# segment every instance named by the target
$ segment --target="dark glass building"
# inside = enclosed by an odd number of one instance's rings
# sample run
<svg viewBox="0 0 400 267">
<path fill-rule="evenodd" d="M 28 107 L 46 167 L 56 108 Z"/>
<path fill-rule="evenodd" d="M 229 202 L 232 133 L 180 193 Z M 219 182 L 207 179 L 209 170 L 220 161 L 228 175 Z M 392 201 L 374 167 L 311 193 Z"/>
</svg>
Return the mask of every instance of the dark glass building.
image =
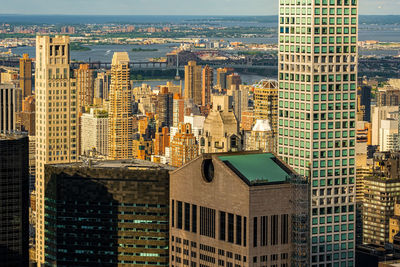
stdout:
<svg viewBox="0 0 400 267">
<path fill-rule="evenodd" d="M 29 222 L 28 218 L 29 196 L 29 172 L 28 150 L 29 148 L 28 137 L 20 135 L 0 135 L 0 266 L 27 266 L 29 262 Z"/>
<path fill-rule="evenodd" d="M 138 160 L 125 160 L 123 161 L 105 161 L 67 164 L 47 165 L 45 169 L 45 260 L 47 265 L 68 266 L 143 266 L 168 266 L 168 244 L 169 170 L 173 170 L 169 166 Z"/>
</svg>

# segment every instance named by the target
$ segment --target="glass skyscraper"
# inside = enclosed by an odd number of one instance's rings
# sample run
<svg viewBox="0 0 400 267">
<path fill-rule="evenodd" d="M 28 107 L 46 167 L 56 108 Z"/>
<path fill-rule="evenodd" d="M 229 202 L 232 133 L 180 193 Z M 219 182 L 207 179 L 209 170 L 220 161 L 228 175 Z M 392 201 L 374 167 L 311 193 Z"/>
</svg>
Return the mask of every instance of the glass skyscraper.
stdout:
<svg viewBox="0 0 400 267">
<path fill-rule="evenodd" d="M 358 13 L 357 0 L 280 0 L 279 19 L 279 92 L 278 154 L 300 174 L 310 177 L 311 182 L 310 215 L 310 266 L 354 266 L 355 238 L 355 137 L 357 70 L 357 47 Z"/>
</svg>

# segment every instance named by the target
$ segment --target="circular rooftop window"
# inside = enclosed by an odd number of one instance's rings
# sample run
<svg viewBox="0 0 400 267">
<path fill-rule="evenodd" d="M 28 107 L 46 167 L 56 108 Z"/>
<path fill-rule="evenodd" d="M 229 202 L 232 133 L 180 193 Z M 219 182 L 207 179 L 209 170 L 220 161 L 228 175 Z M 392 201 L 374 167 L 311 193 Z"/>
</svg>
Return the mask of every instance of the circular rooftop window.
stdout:
<svg viewBox="0 0 400 267">
<path fill-rule="evenodd" d="M 212 182 L 212 181 L 214 178 L 214 168 L 213 164 L 212 159 L 205 159 L 202 164 L 202 173 L 203 179 L 207 182 Z"/>
</svg>

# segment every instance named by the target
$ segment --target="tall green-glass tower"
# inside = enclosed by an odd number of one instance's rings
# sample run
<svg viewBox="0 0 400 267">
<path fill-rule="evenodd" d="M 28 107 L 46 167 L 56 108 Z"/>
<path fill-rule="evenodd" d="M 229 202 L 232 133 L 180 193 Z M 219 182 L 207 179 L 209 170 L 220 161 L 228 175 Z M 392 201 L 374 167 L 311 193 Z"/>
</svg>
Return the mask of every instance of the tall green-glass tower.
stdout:
<svg viewBox="0 0 400 267">
<path fill-rule="evenodd" d="M 309 177 L 311 182 L 310 199 L 310 267 L 325 266 L 340 267 L 355 266 L 355 138 L 357 67 L 357 59 L 358 5 L 357 0 L 280 0 L 279 19 L 279 110 L 278 133 L 278 154 L 299 173 Z"/>
</svg>

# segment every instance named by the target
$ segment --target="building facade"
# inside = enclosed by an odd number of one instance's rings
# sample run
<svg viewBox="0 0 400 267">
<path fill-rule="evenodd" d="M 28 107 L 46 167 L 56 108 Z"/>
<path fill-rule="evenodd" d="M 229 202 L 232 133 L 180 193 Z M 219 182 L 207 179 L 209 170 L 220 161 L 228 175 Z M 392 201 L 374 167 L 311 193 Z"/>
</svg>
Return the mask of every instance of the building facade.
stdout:
<svg viewBox="0 0 400 267">
<path fill-rule="evenodd" d="M 202 67 L 196 64 L 196 61 L 189 61 L 187 66 L 186 64 L 185 69 L 185 77 L 184 98 L 187 99 L 193 99 L 194 103 L 195 104 L 199 106 L 202 104 Z"/>
<path fill-rule="evenodd" d="M 213 87 L 214 76 L 214 72 L 212 68 L 209 66 L 207 65 L 203 68 L 202 73 L 202 104 L 200 104 L 204 107 L 209 107 L 211 104 L 211 95 Z"/>
<path fill-rule="evenodd" d="M 188 123 L 180 123 L 178 126 L 178 132 L 175 134 L 170 143 L 171 151 L 171 166 L 179 167 L 192 160 L 198 156 L 199 152 L 199 147 L 195 136 L 192 131 L 192 125 Z"/>
<path fill-rule="evenodd" d="M 109 122 L 108 113 L 104 110 L 91 108 L 89 113 L 84 113 L 81 117 L 81 125 L 80 129 L 81 133 L 81 150 L 83 154 L 94 149 L 101 154 L 105 156 L 109 155 L 108 154 L 109 144 L 108 140 L 109 132 Z"/>
<path fill-rule="evenodd" d="M 262 80 L 257 84 L 253 87 L 254 107 L 254 120 L 268 120 L 272 128 L 273 134 L 277 136 L 278 126 L 278 82 L 273 80 Z"/>
<path fill-rule="evenodd" d="M 77 92 L 78 94 L 78 104 L 80 109 L 93 104 L 94 92 L 94 73 L 92 69 L 90 69 L 89 64 L 80 64 L 79 69 L 74 70 L 75 72 Z"/>
<path fill-rule="evenodd" d="M 21 90 L 14 85 L 15 84 L 0 84 L 0 133 L 4 133 L 11 132 L 17 130 L 17 125 L 16 121 L 17 121 L 16 115 L 19 110 L 18 106 L 20 105 L 19 103 L 21 94 Z"/>
<path fill-rule="evenodd" d="M 25 98 L 31 95 L 32 95 L 32 59 L 28 57 L 30 56 L 27 54 L 23 54 L 23 56 L 20 60 L 20 66 L 19 64 L 20 72 L 20 87 L 22 90 L 22 94 L 23 98 Z"/>
<path fill-rule="evenodd" d="M 0 265 L 21 267 L 28 266 L 29 262 L 29 216 L 28 212 L 29 204 L 29 177 L 28 168 L 29 164 L 28 157 L 28 153 L 29 142 L 27 136 L 17 135 L 6 135 L 0 134 L 0 194 L 1 198 L 0 205 Z"/>
<path fill-rule="evenodd" d="M 357 77 L 357 60 L 358 5 L 356 0 L 313 0 L 297 1 L 281 0 L 279 7 L 279 57 L 278 136 L 278 154 L 301 175 L 306 175 L 310 177 L 312 185 L 311 197 L 312 225 L 317 228 L 311 233 L 310 266 L 354 266 L 355 238 L 354 224 L 355 208 L 355 129 Z"/>
<path fill-rule="evenodd" d="M 109 159 L 125 159 L 132 158 L 132 136 L 133 132 L 132 121 L 132 93 L 130 85 L 129 57 L 127 52 L 115 52 L 113 58 L 112 63 L 110 93 L 109 126 Z"/>
<path fill-rule="evenodd" d="M 79 143 L 78 136 L 77 99 L 75 80 L 70 78 L 70 61 L 69 36 L 58 36 L 52 37 L 39 35 L 36 39 L 36 69 L 35 74 L 36 114 L 36 222 L 36 260 L 39 265 L 44 263 L 44 234 L 45 230 L 44 219 L 44 194 L 45 190 L 44 173 L 44 164 L 67 163 L 76 161 L 78 157 L 77 152 Z"/>
<path fill-rule="evenodd" d="M 122 161 L 89 161 L 87 165 L 83 163 L 50 165 L 46 166 L 46 200 L 45 205 L 47 229 L 45 234 L 46 240 L 46 265 L 57 266 L 163 266 L 168 266 L 168 249 L 169 171 L 174 169 L 168 166 L 139 160 L 126 160 Z"/>
<path fill-rule="evenodd" d="M 292 243 L 292 238 L 295 234 L 293 226 L 295 222 L 294 218 L 293 193 L 294 188 L 290 181 L 293 171 L 271 153 L 240 153 L 204 154 L 187 164 L 171 173 L 170 190 L 170 266 L 283 266 L 306 266 L 304 265 L 292 265 L 294 252 L 298 247 Z M 302 196 L 307 197 L 307 190 L 303 190 Z M 297 259 L 303 258 L 299 252 Z M 307 246 L 305 246 L 305 255 L 307 255 Z M 306 204 L 303 210 L 307 210 Z"/>
</svg>

